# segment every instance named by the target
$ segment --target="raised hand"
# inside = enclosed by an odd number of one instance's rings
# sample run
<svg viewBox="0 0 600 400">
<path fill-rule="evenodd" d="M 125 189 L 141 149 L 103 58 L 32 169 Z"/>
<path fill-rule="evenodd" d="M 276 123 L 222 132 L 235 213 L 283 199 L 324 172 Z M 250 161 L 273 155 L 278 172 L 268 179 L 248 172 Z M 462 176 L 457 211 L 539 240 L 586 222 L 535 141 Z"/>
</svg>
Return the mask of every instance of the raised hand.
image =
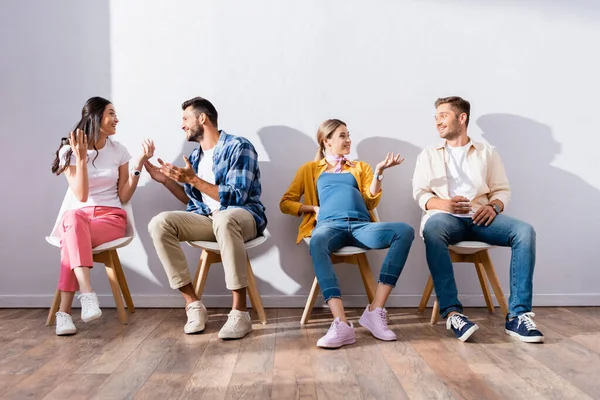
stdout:
<svg viewBox="0 0 600 400">
<path fill-rule="evenodd" d="M 144 162 L 144 167 L 149 174 L 151 178 L 157 182 L 164 184 L 167 180 L 168 179 L 166 175 L 161 172 L 160 168 L 154 165 L 148 161 Z"/>
<path fill-rule="evenodd" d="M 149 139 L 145 139 L 141 144 L 143 149 L 143 158 L 144 162 L 148 161 L 150 159 L 154 156 L 155 146 L 153 141 Z"/>
<path fill-rule="evenodd" d="M 76 133 L 70 132 L 69 144 L 76 158 L 80 160 L 87 160 L 87 154 L 88 146 L 87 137 L 81 129 L 77 129 Z"/>
<path fill-rule="evenodd" d="M 403 159 L 400 154 L 394 155 L 394 153 L 390 153 L 388 152 L 385 159 L 379 163 L 377 165 L 375 169 L 376 173 L 380 174 L 386 169 L 394 166 L 399 165 L 404 161 L 404 157 Z"/>
<path fill-rule="evenodd" d="M 159 171 L 169 178 L 181 183 L 191 183 L 191 181 L 197 177 L 189 160 L 185 155 L 183 158 L 186 165 L 182 168 L 174 166 L 173 164 L 163 162 L 161 159 L 157 159 L 161 166 Z"/>
</svg>

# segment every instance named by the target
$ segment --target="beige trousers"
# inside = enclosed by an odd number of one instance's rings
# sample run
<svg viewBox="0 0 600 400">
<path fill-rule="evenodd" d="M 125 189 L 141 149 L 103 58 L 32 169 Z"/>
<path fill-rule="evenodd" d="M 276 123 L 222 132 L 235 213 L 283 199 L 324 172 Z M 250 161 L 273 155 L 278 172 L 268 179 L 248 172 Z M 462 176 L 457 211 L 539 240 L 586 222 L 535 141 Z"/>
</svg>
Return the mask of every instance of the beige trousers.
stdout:
<svg viewBox="0 0 600 400">
<path fill-rule="evenodd" d="M 247 275 L 247 254 L 243 243 L 256 237 L 257 233 L 255 220 L 251 213 L 241 208 L 232 208 L 220 211 L 211 217 L 185 211 L 175 211 L 163 212 L 154 217 L 149 224 L 148 229 L 158 255 L 167 275 L 171 289 L 177 289 L 192 282 L 190 272 L 180 242 L 187 241 L 215 241 L 219 244 L 225 275 L 227 289 L 232 290 L 242 289 L 248 286 Z"/>
</svg>

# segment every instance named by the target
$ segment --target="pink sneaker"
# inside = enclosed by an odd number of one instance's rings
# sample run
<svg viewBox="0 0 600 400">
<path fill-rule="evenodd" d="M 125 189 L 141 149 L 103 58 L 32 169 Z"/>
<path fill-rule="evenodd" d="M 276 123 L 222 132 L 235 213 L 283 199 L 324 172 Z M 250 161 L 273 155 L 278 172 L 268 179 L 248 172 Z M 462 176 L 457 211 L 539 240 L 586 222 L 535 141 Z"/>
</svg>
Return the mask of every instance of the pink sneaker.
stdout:
<svg viewBox="0 0 600 400">
<path fill-rule="evenodd" d="M 397 340 L 397 336 L 393 331 L 389 329 L 387 319 L 387 311 L 383 308 L 377 308 L 370 312 L 368 305 L 359 320 L 359 324 L 369 330 L 375 338 L 385 341 L 392 341 Z"/>
<path fill-rule="evenodd" d="M 354 344 L 356 340 L 353 324 L 350 322 L 347 324 L 341 321 L 338 316 L 332 323 L 326 335 L 320 338 L 317 343 L 317 346 L 323 348 L 333 348 L 331 349 L 339 348 L 345 345 Z"/>
</svg>

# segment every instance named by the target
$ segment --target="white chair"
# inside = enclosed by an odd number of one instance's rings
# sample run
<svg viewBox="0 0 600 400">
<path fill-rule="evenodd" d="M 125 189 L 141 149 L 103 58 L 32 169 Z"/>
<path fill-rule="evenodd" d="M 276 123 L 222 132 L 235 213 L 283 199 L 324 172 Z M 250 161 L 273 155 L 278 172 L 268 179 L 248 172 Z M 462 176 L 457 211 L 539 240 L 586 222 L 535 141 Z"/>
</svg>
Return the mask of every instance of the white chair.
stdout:
<svg viewBox="0 0 600 400">
<path fill-rule="evenodd" d="M 134 313 L 135 309 L 127 283 L 116 249 L 123 247 L 129 244 L 135 238 L 134 217 L 130 203 L 124 203 L 123 208 L 127 213 L 127 225 L 125 237 L 114 240 L 100 245 L 92 249 L 93 255 L 93 261 L 104 264 L 115 301 L 119 319 L 121 323 L 127 324 L 127 316 L 121 296 L 122 293 L 129 312 Z M 60 247 L 61 232 L 60 227 L 60 223 L 64 212 L 72 209 L 76 199 L 72 191 L 68 189 L 64 199 L 53 229 L 51 234 L 45 238 L 47 242 L 56 247 Z M 55 315 L 59 308 L 61 299 L 61 292 L 57 289 L 55 293 L 54 299 L 48 315 L 46 325 L 51 325 L 54 323 Z"/>
<path fill-rule="evenodd" d="M 373 276 L 371 268 L 366 254 L 367 250 L 362 248 L 351 246 L 346 246 L 331 254 L 331 258 L 333 265 L 337 264 L 344 263 L 357 265 L 365 288 L 369 303 L 373 301 L 376 289 L 376 282 Z M 317 278 L 315 276 L 304 310 L 301 320 L 302 325 L 308 323 L 316 300 L 318 295 L 319 287 Z M 372 210 L 375 221 L 379 222 L 380 220 L 376 209 Z M 304 241 L 310 248 L 310 237 L 306 237 Z"/>
<path fill-rule="evenodd" d="M 211 264 L 222 262 L 218 243 L 209 241 L 187 241 L 188 245 L 202 250 L 201 256 L 198 265 L 193 282 L 196 294 L 200 299 L 202 296 Z M 262 324 L 267 324 L 267 319 L 260 295 L 258 291 L 250 260 L 246 252 L 247 264 L 248 292 L 251 302 L 251 306 L 255 309 Z M 262 244 L 267 240 L 267 236 L 261 235 L 244 243 L 246 251 Z"/>
<path fill-rule="evenodd" d="M 486 303 L 488 309 L 490 313 L 494 313 L 494 306 L 487 281 L 488 279 L 493 289 L 499 305 L 504 315 L 508 314 L 508 305 L 488 252 L 488 250 L 496 246 L 482 242 L 472 241 L 462 241 L 450 246 L 449 249 L 452 262 L 473 263 L 475 267 Z M 418 310 L 419 313 L 423 313 L 431 296 L 434 287 L 432 278 L 430 274 Z M 436 297 L 434 304 L 430 322 L 433 326 L 439 321 L 439 304 Z"/>
</svg>

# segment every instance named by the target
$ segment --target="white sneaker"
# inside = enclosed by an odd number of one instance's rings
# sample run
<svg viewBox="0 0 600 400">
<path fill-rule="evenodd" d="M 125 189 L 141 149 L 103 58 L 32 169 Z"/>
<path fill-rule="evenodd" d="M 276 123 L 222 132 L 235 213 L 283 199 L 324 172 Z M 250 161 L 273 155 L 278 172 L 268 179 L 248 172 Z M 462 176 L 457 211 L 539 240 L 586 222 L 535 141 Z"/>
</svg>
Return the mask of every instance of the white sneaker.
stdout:
<svg viewBox="0 0 600 400">
<path fill-rule="evenodd" d="M 71 315 L 60 311 L 56 313 L 56 335 L 60 336 L 67 335 L 71 335 L 75 334 L 77 330 L 72 320 Z"/>
<path fill-rule="evenodd" d="M 187 334 L 197 333 L 202 332 L 205 328 L 205 323 L 208 318 L 208 314 L 206 309 L 200 300 L 189 304 L 186 308 L 187 322 L 184 328 L 184 332 Z"/>
<path fill-rule="evenodd" d="M 237 310 L 231 310 L 228 316 L 228 319 L 225 324 L 219 332 L 218 337 L 222 339 L 238 339 L 242 338 L 252 331 L 252 325 L 250 316 L 248 312 L 244 312 Z"/>
<path fill-rule="evenodd" d="M 102 311 L 100 310 L 97 295 L 93 292 L 88 293 L 81 293 L 78 297 L 81 303 L 82 308 L 81 311 L 81 320 L 85 322 L 89 322 L 94 320 L 98 318 L 102 315 Z"/>
</svg>

